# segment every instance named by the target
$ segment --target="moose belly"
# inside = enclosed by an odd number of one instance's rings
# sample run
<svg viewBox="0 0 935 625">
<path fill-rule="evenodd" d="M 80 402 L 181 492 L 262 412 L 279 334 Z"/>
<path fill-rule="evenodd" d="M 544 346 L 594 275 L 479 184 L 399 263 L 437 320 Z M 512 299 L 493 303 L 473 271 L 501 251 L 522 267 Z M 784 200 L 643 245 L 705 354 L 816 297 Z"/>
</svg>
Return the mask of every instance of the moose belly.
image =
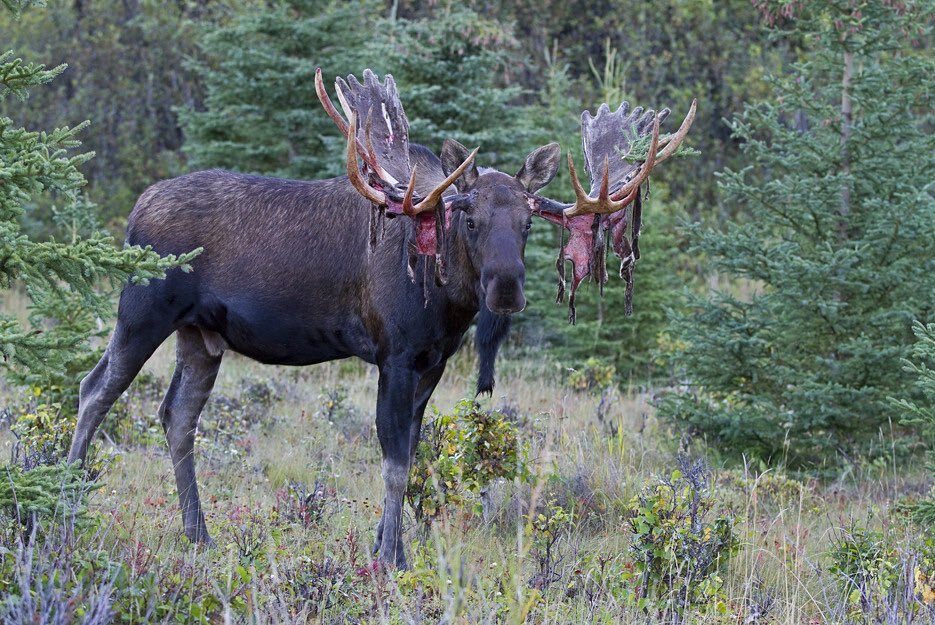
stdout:
<svg viewBox="0 0 935 625">
<path fill-rule="evenodd" d="M 256 302 L 229 302 L 208 311 L 199 319 L 198 326 L 221 335 L 230 349 L 265 364 L 306 365 L 355 356 L 370 362 L 374 360 L 374 345 L 362 324 L 350 314 L 345 317 L 315 314 L 315 312 Z"/>
</svg>

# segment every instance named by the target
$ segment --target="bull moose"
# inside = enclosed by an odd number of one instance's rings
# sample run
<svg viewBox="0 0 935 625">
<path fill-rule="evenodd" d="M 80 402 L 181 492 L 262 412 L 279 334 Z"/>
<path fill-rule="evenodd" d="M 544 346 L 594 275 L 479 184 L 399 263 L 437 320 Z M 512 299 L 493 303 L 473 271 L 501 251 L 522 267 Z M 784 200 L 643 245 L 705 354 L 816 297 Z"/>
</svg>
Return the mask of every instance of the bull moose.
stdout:
<svg viewBox="0 0 935 625">
<path fill-rule="evenodd" d="M 560 274 L 567 259 L 573 268 L 570 302 L 573 319 L 575 289 L 587 275 L 604 282 L 604 241 L 608 238 L 622 261 L 621 272 L 632 288 L 632 267 L 638 256 L 641 189 L 653 167 L 672 155 L 685 136 L 694 116 L 695 104 L 676 133 L 659 139 L 659 125 L 669 112 L 601 106 L 596 116 L 582 113 L 582 141 L 591 194 L 581 188 L 570 153 L 568 162 L 577 200 L 568 205 L 537 194 L 554 178 L 560 165 L 560 147 L 555 142 L 532 151 L 515 175 L 476 167 L 473 153 L 454 140 L 446 140 L 439 155 L 409 141 L 408 122 L 391 75 L 381 82 L 367 69 L 362 84 L 353 76 L 334 83 L 344 116 L 336 110 L 317 70 L 316 87 L 322 105 L 346 138 L 346 176 L 320 181 L 296 181 L 210 169 L 155 183 L 140 196 L 128 220 L 127 240 L 130 245 L 149 245 L 161 254 L 178 254 L 202 247 L 190 273 L 174 270 L 147 285 L 127 284 L 120 297 L 116 326 L 102 359 L 81 382 L 78 421 L 68 460 L 84 460 L 93 434 L 119 395 L 126 389 L 152 354 L 174 331 L 177 338 L 177 365 L 159 411 L 173 464 L 185 534 L 193 542 L 210 542 L 198 494 L 193 453 L 195 429 L 227 349 L 268 364 L 306 365 L 354 356 L 379 367 L 376 424 L 381 449 L 385 499 L 374 550 L 384 562 L 407 566 L 400 534 L 403 500 L 426 406 L 446 366 L 479 312 L 477 342 L 482 360 L 477 392 L 492 391 L 494 356 L 509 327 L 509 316 L 524 309 L 524 249 L 533 216 L 542 217 L 570 231 L 558 261 Z M 646 158 L 635 163 L 622 160 L 637 136 L 650 141 Z"/>
</svg>

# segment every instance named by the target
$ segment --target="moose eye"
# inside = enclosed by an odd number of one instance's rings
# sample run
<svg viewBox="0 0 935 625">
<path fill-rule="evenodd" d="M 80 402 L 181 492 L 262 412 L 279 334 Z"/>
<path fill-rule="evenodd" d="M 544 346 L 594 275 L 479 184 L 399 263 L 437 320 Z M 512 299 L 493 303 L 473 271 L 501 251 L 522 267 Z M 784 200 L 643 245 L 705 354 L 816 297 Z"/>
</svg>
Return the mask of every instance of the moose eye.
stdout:
<svg viewBox="0 0 935 625">
<path fill-rule="evenodd" d="M 466 221 L 467 228 L 470 230 L 474 230 L 476 226 L 476 225 L 473 219 L 469 218 Z"/>
<path fill-rule="evenodd" d="M 527 231 L 531 230 L 532 226 L 532 222 L 531 220 L 527 222 L 525 228 Z"/>
</svg>

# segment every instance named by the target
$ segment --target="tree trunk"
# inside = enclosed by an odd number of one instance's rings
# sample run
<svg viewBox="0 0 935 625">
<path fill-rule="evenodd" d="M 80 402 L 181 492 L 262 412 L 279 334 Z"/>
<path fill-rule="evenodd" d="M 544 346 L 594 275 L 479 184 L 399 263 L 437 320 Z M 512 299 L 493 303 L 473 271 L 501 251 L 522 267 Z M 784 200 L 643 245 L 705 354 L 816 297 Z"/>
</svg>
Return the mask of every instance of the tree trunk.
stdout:
<svg viewBox="0 0 935 625">
<path fill-rule="evenodd" d="M 848 144 L 850 138 L 852 123 L 851 83 L 853 75 L 853 53 L 849 51 L 844 51 L 844 64 L 842 80 L 841 113 L 841 171 L 846 175 L 850 173 L 850 168 Z M 841 194 L 841 204 L 839 212 L 838 233 L 839 238 L 842 242 L 848 239 L 848 219 L 850 211 L 850 181 L 845 181 Z"/>
</svg>

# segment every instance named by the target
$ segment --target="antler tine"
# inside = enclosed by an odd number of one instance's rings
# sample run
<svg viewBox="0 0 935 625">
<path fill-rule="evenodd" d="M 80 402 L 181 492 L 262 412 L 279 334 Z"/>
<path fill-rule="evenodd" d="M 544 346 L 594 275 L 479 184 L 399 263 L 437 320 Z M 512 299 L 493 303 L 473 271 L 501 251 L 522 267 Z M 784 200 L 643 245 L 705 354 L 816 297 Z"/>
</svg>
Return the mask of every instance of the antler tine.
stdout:
<svg viewBox="0 0 935 625">
<path fill-rule="evenodd" d="M 605 154 L 602 180 L 598 196 L 599 203 L 604 204 L 609 202 L 609 159 Z"/>
<path fill-rule="evenodd" d="M 417 164 L 414 164 L 412 168 L 410 178 L 402 203 L 402 209 L 404 214 L 411 216 L 418 214 L 414 209 L 412 203 L 412 199 L 415 186 L 416 178 Z"/>
<path fill-rule="evenodd" d="M 458 168 L 454 171 L 426 197 L 422 200 L 413 208 L 414 214 L 423 212 L 433 210 L 441 199 L 444 193 L 464 172 L 471 164 L 479 151 L 479 147 L 473 150 Z"/>
<path fill-rule="evenodd" d="M 349 180 L 356 190 L 364 197 L 376 205 L 383 206 L 387 205 L 387 199 L 385 194 L 372 188 L 362 176 L 359 169 L 357 159 L 357 141 L 356 137 L 357 121 L 356 113 L 352 110 L 350 113 L 350 122 L 348 127 L 346 157 L 346 167 Z"/>
<path fill-rule="evenodd" d="M 648 177 L 656 163 L 656 153 L 659 148 L 659 118 L 655 117 L 653 124 L 652 138 L 646 161 L 642 165 L 638 175 L 619 190 L 612 195 L 608 196 L 609 175 L 609 162 L 606 155 L 604 162 L 604 170 L 599 193 L 596 199 L 589 197 L 584 191 L 578 179 L 571 154 L 568 155 L 570 175 L 576 196 L 576 203 L 564 211 L 565 217 L 572 217 L 583 214 L 607 214 L 616 212 L 632 202 L 641 185 Z"/>
<path fill-rule="evenodd" d="M 617 201 L 613 196 L 609 196 L 609 161 L 605 156 L 604 169 L 600 189 L 597 198 L 591 198 L 584 190 L 579 181 L 570 151 L 568 157 L 568 164 L 570 176 L 576 196 L 576 203 L 563 211 L 566 218 L 586 214 L 606 214 L 615 212 L 625 206 L 627 202 Z"/>
<path fill-rule="evenodd" d="M 570 150 L 567 154 L 567 162 L 571 181 L 576 197 L 576 201 L 575 206 L 566 210 L 566 216 L 574 216 L 568 212 L 580 205 L 586 204 L 589 200 L 587 193 L 580 183 L 574 163 L 574 160 Z"/>
<path fill-rule="evenodd" d="M 347 99 L 341 86 L 342 82 L 340 78 L 336 78 L 334 86 L 335 87 L 335 91 L 345 115 L 349 118 L 351 113 L 352 109 L 347 101 Z"/>
<path fill-rule="evenodd" d="M 322 70 L 318 66 L 315 73 L 315 84 L 317 96 L 326 112 L 338 127 L 341 132 L 347 137 L 348 135 L 348 124 L 334 106 L 324 86 L 322 76 Z"/>
<path fill-rule="evenodd" d="M 656 159 L 656 165 L 670 157 L 674 153 L 685 138 L 693 122 L 695 116 L 697 105 L 697 99 L 693 99 L 690 109 L 679 128 L 676 132 L 667 139 L 665 147 Z"/>
</svg>

